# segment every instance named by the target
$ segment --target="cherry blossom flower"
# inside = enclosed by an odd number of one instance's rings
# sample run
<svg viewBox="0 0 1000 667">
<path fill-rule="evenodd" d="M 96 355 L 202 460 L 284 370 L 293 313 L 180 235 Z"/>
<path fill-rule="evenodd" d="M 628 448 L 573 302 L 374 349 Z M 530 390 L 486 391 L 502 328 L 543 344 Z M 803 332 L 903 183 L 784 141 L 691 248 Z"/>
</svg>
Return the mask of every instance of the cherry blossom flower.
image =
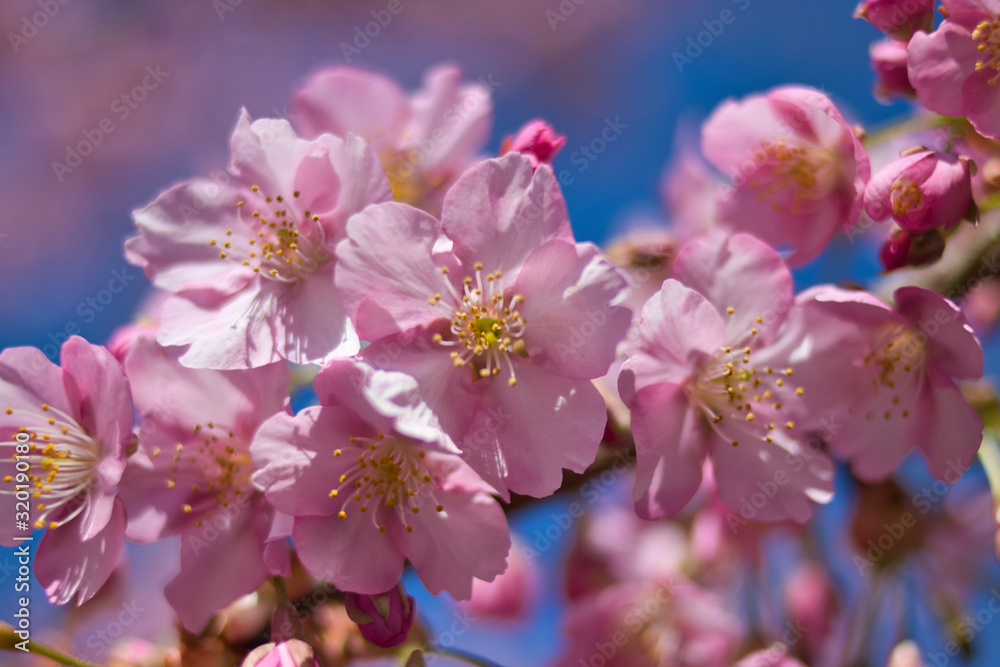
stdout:
<svg viewBox="0 0 1000 667">
<path fill-rule="evenodd" d="M 630 320 L 630 310 L 617 304 L 627 283 L 592 244 L 575 243 L 558 184 L 549 169 L 534 170 L 530 159 L 514 153 L 484 162 L 466 172 L 449 191 L 440 222 L 422 211 L 397 203 L 373 206 L 350 220 L 347 239 L 339 246 L 337 285 L 362 338 L 373 342 L 360 355 L 377 366 L 403 371 L 417 378 L 422 397 L 437 415 L 443 428 L 461 447 L 469 464 L 506 499 L 510 491 L 538 497 L 550 494 L 561 485 L 563 467 L 580 473 L 593 461 L 606 424 L 605 404 L 590 380 L 606 373 Z"/>
<path fill-rule="evenodd" d="M 306 568 L 344 591 L 370 595 L 381 594 L 398 583 L 407 558 L 432 594 L 447 589 L 455 598 L 466 599 L 471 595 L 473 577 L 490 580 L 505 569 L 510 540 L 504 515 L 488 488 L 454 452 L 454 446 L 440 430 L 426 406 L 419 401 L 416 380 L 402 374 L 375 370 L 362 363 L 337 359 L 316 376 L 315 387 L 321 406 L 306 408 L 294 416 L 279 413 L 260 428 L 250 450 L 260 469 L 252 479 L 277 509 L 294 517 L 292 535 L 299 556 Z"/>
<path fill-rule="evenodd" d="M 166 597 L 190 632 L 201 632 L 215 611 L 256 590 L 268 576 L 290 572 L 281 519 L 249 481 L 255 470 L 249 454 L 250 442 L 258 426 L 270 416 L 283 411 L 288 397 L 289 369 L 285 363 L 234 371 L 186 368 L 177 361 L 176 350 L 165 350 L 148 338 L 140 337 L 133 343 L 125 364 L 140 418 L 139 449 L 130 460 L 121 483 L 120 495 L 128 512 L 127 538 L 143 544 L 177 535 L 181 537 L 181 570 L 165 587 Z M 234 560 L 228 556 L 238 550 L 241 558 Z"/>
<path fill-rule="evenodd" d="M 864 199 L 866 212 L 875 220 L 883 220 L 890 216 L 903 230 L 912 233 L 923 233 L 935 228 L 951 230 L 964 218 L 978 220 L 973 200 L 971 179 L 974 166 L 967 157 L 950 153 L 921 149 L 904 152 L 903 156 L 875 173 L 865 191 Z"/>
<path fill-rule="evenodd" d="M 802 441 L 814 418 L 792 364 L 791 349 L 808 349 L 810 332 L 807 325 L 790 347 L 781 338 L 793 304 L 791 276 L 778 255 L 766 245 L 745 233 L 730 237 L 719 230 L 683 247 L 674 263 L 674 276 L 645 305 L 622 348 L 627 357 L 619 379 L 619 394 L 632 411 L 632 430 L 636 445 L 637 471 L 633 497 L 640 517 L 659 518 L 677 513 L 693 496 L 701 484 L 703 462 L 710 456 L 719 495 L 732 508 L 742 508 L 757 493 L 767 497 L 750 515 L 761 521 L 806 520 L 810 513 L 809 500 L 828 502 L 832 488 L 830 461 L 821 453 L 806 452 Z"/>
<path fill-rule="evenodd" d="M 390 200 L 391 194 L 378 158 L 360 137 L 351 136 L 341 139 L 326 134 L 310 142 L 296 136 L 286 120 L 253 120 L 244 111 L 238 122 L 231 141 L 233 177 L 189 180 L 174 187 L 134 214 L 140 234 L 126 242 L 126 258 L 143 268 L 156 286 L 173 294 L 160 307 L 158 341 L 167 346 L 187 346 L 180 363 L 192 367 L 231 369 L 261 366 L 283 358 L 296 363 L 318 362 L 332 356 L 347 356 L 358 351 L 358 340 L 333 286 L 334 248 L 342 237 L 345 219 L 369 204 Z"/>
<path fill-rule="evenodd" d="M 302 135 L 313 137 L 325 132 L 344 137 L 352 132 L 368 141 L 382 161 L 396 200 L 414 205 L 435 214 L 439 212 L 445 193 L 458 176 L 475 162 L 489 138 L 492 121 L 491 89 L 482 83 L 463 83 L 460 69 L 444 64 L 425 73 L 422 89 L 410 97 L 393 81 L 380 75 L 348 67 L 333 67 L 316 72 L 295 96 L 292 117 Z"/>
<path fill-rule="evenodd" d="M 6 452 L 0 460 L 0 498 L 10 517 L 0 534 L 0 542 L 6 546 L 23 543 L 12 538 L 29 535 L 30 527 L 47 529 L 34 557 L 35 574 L 53 604 L 64 604 L 76 598 L 78 606 L 91 599 L 108 580 L 120 560 L 125 530 L 125 511 L 115 491 L 134 443 L 132 400 L 128 382 L 117 360 L 105 349 L 72 335 L 61 347 L 61 367 L 51 363 L 39 349 L 25 347 L 9 348 L 0 353 L 0 435 Z M 17 492 L 30 499 L 16 504 Z"/>
<path fill-rule="evenodd" d="M 389 648 L 400 645 L 406 640 L 413 623 L 415 604 L 413 598 L 408 595 L 400 582 L 395 587 L 381 594 L 375 595 L 367 595 L 348 592 L 345 596 L 345 607 L 350 618 L 356 622 L 362 635 L 372 643 L 382 648 Z"/>
<path fill-rule="evenodd" d="M 518 152 L 528 157 L 536 169 L 540 165 L 544 165 L 551 170 L 551 162 L 566 143 L 566 136 L 557 134 L 553 127 L 542 120 L 534 120 L 525 124 L 515 135 L 507 137 L 504 141 L 501 150 L 501 156 L 510 152 Z"/>
<path fill-rule="evenodd" d="M 860 371 L 852 382 L 826 391 L 832 402 L 840 391 L 849 397 L 850 410 L 842 415 L 840 427 L 830 446 L 834 454 L 850 461 L 855 475 L 868 482 L 888 477 L 906 453 L 915 448 L 924 456 L 931 472 L 940 479 L 948 475 L 955 460 L 968 467 L 981 443 L 982 422 L 952 378 L 978 379 L 983 373 L 983 349 L 958 306 L 937 293 L 911 285 L 895 290 L 895 310 L 865 292 L 849 292 L 833 287 L 819 287 L 803 295 L 803 307 L 823 313 L 853 327 L 855 334 L 845 335 L 841 345 L 827 352 L 844 367 Z"/>
<path fill-rule="evenodd" d="M 1000 93 L 998 87 L 1000 80 L 1000 0 L 944 0 L 941 10 L 946 17 L 943 23 L 931 33 L 917 32 L 908 44 L 908 67 L 909 77 L 922 104 L 933 111 L 947 116 L 966 117 L 979 133 L 994 140 L 1000 138 Z"/>
<path fill-rule="evenodd" d="M 293 638 L 278 643 L 274 642 L 257 647 L 245 657 L 240 667 L 320 667 L 320 663 L 312 647 L 307 642 Z"/>
<path fill-rule="evenodd" d="M 786 261 L 799 266 L 818 256 L 840 228 L 850 229 L 859 216 L 864 189 L 870 175 L 869 160 L 860 142 L 829 98 L 817 90 L 799 87 L 784 87 L 737 102 L 729 101 L 722 104 L 705 123 L 702 133 L 702 151 L 709 162 L 731 179 L 733 188 L 719 203 L 720 221 L 734 230 L 749 232 L 779 249 L 792 249 Z"/>
</svg>

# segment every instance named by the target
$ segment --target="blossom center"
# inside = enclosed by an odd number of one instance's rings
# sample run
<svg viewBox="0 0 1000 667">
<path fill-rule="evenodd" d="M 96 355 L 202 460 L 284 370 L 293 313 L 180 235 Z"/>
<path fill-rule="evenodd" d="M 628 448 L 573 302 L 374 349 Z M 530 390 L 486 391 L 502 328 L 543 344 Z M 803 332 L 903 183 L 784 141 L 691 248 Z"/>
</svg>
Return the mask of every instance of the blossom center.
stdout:
<svg viewBox="0 0 1000 667">
<path fill-rule="evenodd" d="M 762 202 L 770 201 L 773 210 L 785 210 L 794 214 L 803 213 L 803 205 L 826 196 L 836 184 L 836 175 L 829 152 L 821 148 L 791 144 L 784 139 L 775 141 L 763 140 L 761 147 L 754 155 L 755 171 L 761 175 L 749 174 L 747 184 L 756 191 L 758 200 Z"/>
<path fill-rule="evenodd" d="M 209 245 L 220 248 L 219 257 L 251 268 L 256 273 L 268 279 L 291 285 L 297 284 L 331 260 L 332 256 L 325 246 L 325 232 L 319 223 L 320 217 L 305 209 L 301 202 L 299 191 L 294 191 L 291 203 L 280 194 L 273 197 L 263 193 L 257 185 L 253 185 L 247 199 L 237 202 L 239 218 L 246 226 L 233 242 L 233 229 L 226 229 L 226 239 L 210 239 Z M 244 218 L 244 211 L 253 208 L 250 218 Z"/>
<path fill-rule="evenodd" d="M 167 489 L 175 489 L 182 480 L 191 486 L 186 489 L 180 489 L 184 494 L 183 512 L 201 514 L 196 523 L 199 527 L 205 518 L 210 518 L 213 510 L 220 507 L 224 509 L 245 494 L 252 494 L 256 491 L 249 481 L 255 467 L 248 453 L 247 442 L 233 431 L 212 422 L 193 426 L 193 434 L 198 437 L 185 444 L 177 442 L 166 483 Z M 161 448 L 154 448 L 151 453 L 152 458 L 163 456 Z"/>
<path fill-rule="evenodd" d="M 900 217 L 904 216 L 910 211 L 919 207 L 922 201 L 922 192 L 918 184 L 904 176 L 900 176 L 892 184 L 890 188 L 890 199 L 894 216 Z"/>
<path fill-rule="evenodd" d="M 985 20 L 979 23 L 972 34 L 973 40 L 978 42 L 977 49 L 983 58 L 976 62 L 976 71 L 981 72 L 987 69 L 992 69 L 995 73 L 988 81 L 989 85 L 997 86 L 1000 79 L 1000 18 L 990 21 Z"/>
<path fill-rule="evenodd" d="M 339 485 L 328 493 L 331 498 L 344 497 L 345 499 L 338 516 L 342 520 L 347 518 L 349 511 L 370 514 L 374 526 L 381 532 L 385 532 L 387 521 L 395 517 L 404 527 L 407 532 L 414 532 L 407 517 L 418 514 L 425 502 L 430 501 L 438 513 L 444 511 L 443 505 L 438 504 L 434 496 L 434 480 L 424 463 L 426 455 L 416 444 L 400 437 L 378 433 L 375 438 L 349 437 L 349 450 L 357 451 L 356 464 L 339 477 Z M 351 453 L 339 448 L 333 451 L 335 459 Z"/>
<path fill-rule="evenodd" d="M 868 354 L 863 357 L 864 364 L 871 372 L 871 378 L 877 394 L 884 394 L 891 402 L 882 413 L 883 419 L 891 419 L 898 409 L 903 418 L 909 418 L 909 404 L 915 397 L 922 378 L 927 352 L 926 346 L 927 338 L 923 332 L 911 326 L 893 326 L 884 330 Z M 869 410 L 865 416 L 869 421 L 877 416 L 874 410 Z M 906 393 L 909 389 L 912 393 L 908 401 Z"/>
<path fill-rule="evenodd" d="M 28 470 L 19 465 L 17 477 L 10 475 L 4 477 L 4 486 L 0 492 L 13 495 L 24 482 L 20 474 L 24 473 L 33 498 L 38 501 L 34 508 L 38 513 L 34 524 L 36 528 L 55 527 L 76 517 L 85 507 L 83 500 L 95 483 L 97 467 L 101 459 L 102 449 L 101 443 L 84 430 L 72 417 L 43 402 L 38 413 L 6 408 L 7 415 L 19 413 L 25 414 L 25 422 L 36 424 L 30 427 L 21 427 L 7 446 L 15 448 L 15 452 L 23 451 L 17 446 L 27 444 L 28 454 L 15 453 L 13 457 L 18 463 L 28 463 Z M 17 440 L 19 434 L 26 434 L 28 439 Z"/>
<path fill-rule="evenodd" d="M 804 388 L 790 386 L 790 378 L 794 372 L 792 368 L 776 369 L 768 365 L 758 366 L 753 361 L 752 341 L 759 332 L 756 327 L 750 330 L 750 339 L 744 347 L 725 346 L 704 363 L 686 389 L 690 402 L 700 407 L 718 435 L 738 447 L 740 436 L 749 436 L 771 443 L 780 424 L 787 432 L 795 428 L 792 421 L 781 422 L 777 417 L 785 401 L 804 394 Z M 758 325 L 763 321 L 761 317 L 756 317 Z M 729 308 L 727 312 L 733 316 L 733 309 Z"/>
<path fill-rule="evenodd" d="M 450 322 L 445 334 L 435 334 L 434 341 L 442 345 L 457 348 L 451 354 L 454 365 L 460 367 L 472 365 L 477 377 L 484 378 L 499 374 L 504 364 L 511 374 L 507 384 L 514 387 L 517 383 L 511 354 L 524 355 L 524 346 L 522 339 L 527 324 L 517 308 L 525 300 L 522 295 L 505 296 L 502 271 L 483 275 L 483 265 L 477 262 L 474 266 L 475 277 L 466 276 L 463 281 L 463 293 L 459 293 L 448 279 L 449 269 L 442 266 L 441 271 L 451 299 L 447 299 L 437 292 L 427 300 L 429 304 L 440 309 Z"/>
</svg>

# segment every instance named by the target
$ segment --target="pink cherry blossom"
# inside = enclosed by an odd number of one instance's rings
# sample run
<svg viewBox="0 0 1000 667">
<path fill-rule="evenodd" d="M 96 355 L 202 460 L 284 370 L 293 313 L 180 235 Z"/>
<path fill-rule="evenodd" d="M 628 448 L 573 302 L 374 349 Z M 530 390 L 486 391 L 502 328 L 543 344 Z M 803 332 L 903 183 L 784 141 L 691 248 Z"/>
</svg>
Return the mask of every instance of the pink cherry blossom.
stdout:
<svg viewBox="0 0 1000 667">
<path fill-rule="evenodd" d="M 702 463 L 710 457 L 719 495 L 731 508 L 744 510 L 759 493 L 767 502 L 755 503 L 745 517 L 769 522 L 788 518 L 804 522 L 811 513 L 809 500 L 826 502 L 832 493 L 831 462 L 820 452 L 806 452 L 803 441 L 815 415 L 802 385 L 793 368 L 794 350 L 811 347 L 809 327 L 791 327 L 793 301 L 791 276 L 776 252 L 746 233 L 730 237 L 718 230 L 682 248 L 674 264 L 674 275 L 644 307 L 622 348 L 627 357 L 619 379 L 619 394 L 632 411 L 632 432 L 636 443 L 637 471 L 633 497 L 640 517 L 658 518 L 675 514 L 693 497 L 702 480 Z M 797 329 L 794 345 L 781 340 L 786 329 Z"/>
<path fill-rule="evenodd" d="M 373 595 L 385 592 L 399 581 L 406 558 L 432 594 L 445 589 L 458 599 L 470 597 L 473 577 L 490 580 L 505 569 L 510 542 L 505 516 L 483 482 L 460 459 L 425 404 L 419 401 L 416 380 L 403 374 L 375 370 L 360 362 L 340 360 L 329 363 L 317 376 L 314 385 L 321 404 L 292 415 L 278 414 L 259 429 L 250 451 L 260 469 L 252 478 L 278 510 L 294 517 L 292 535 L 299 557 L 307 569 L 345 591 Z"/>
<path fill-rule="evenodd" d="M 166 596 L 187 629 L 197 633 L 204 629 L 214 611 L 257 589 L 268 576 L 290 573 L 281 519 L 249 481 L 255 469 L 249 455 L 250 442 L 258 426 L 270 416 L 283 411 L 288 397 L 289 369 L 285 363 L 234 371 L 187 368 L 178 363 L 176 351 L 163 349 L 148 338 L 140 337 L 134 342 L 125 363 L 140 418 L 138 451 L 130 460 L 121 483 L 120 495 L 128 512 L 127 537 L 135 542 L 146 543 L 178 535 L 181 539 L 181 570 L 165 587 Z M 241 556 L 235 561 L 228 556 L 238 550 Z"/>
<path fill-rule="evenodd" d="M 91 599 L 112 575 L 121 554 L 125 530 L 125 511 L 115 492 L 132 446 L 133 406 L 128 382 L 117 360 L 105 349 L 72 335 L 61 348 L 61 367 L 50 362 L 39 349 L 23 347 L 9 348 L 0 353 L 0 437 L 5 443 L 1 466 L 0 498 L 9 518 L 0 533 L 0 542 L 6 546 L 21 544 L 12 538 L 30 534 L 28 526 L 48 528 L 37 549 L 34 560 L 35 574 L 53 604 L 64 604 L 76 598 L 78 606 Z M 30 511 L 26 512 L 24 529 L 15 529 L 15 491 L 31 490 Z"/>
<path fill-rule="evenodd" d="M 518 152 L 527 156 L 536 168 L 540 165 L 544 165 L 551 170 L 551 162 L 566 143 L 566 136 L 557 134 L 553 127 L 543 120 L 534 120 L 527 123 L 514 135 L 506 138 L 501 149 L 501 155 L 511 152 Z"/>
<path fill-rule="evenodd" d="M 947 116 L 966 117 L 979 133 L 994 140 L 1000 138 L 1000 49 L 1000 0 L 944 0 L 941 10 L 947 19 L 932 33 L 919 32 L 910 40 L 908 48 L 909 61 L 908 65 L 909 77 L 922 104 L 933 111 Z"/>
<path fill-rule="evenodd" d="M 821 286 L 806 294 L 803 306 L 854 328 L 853 334 L 845 335 L 842 344 L 826 353 L 846 370 L 840 376 L 848 377 L 847 369 L 856 369 L 855 381 L 839 387 L 828 386 L 827 395 L 835 403 L 839 392 L 850 397 L 849 411 L 837 417 L 838 430 L 829 447 L 836 456 L 849 460 L 857 477 L 870 482 L 889 476 L 906 453 L 915 448 L 923 455 L 932 474 L 943 480 L 957 462 L 963 469 L 971 463 L 981 443 L 982 422 L 952 378 L 978 379 L 983 373 L 983 350 L 958 306 L 937 293 L 910 285 L 895 290 L 896 309 L 891 309 L 869 294 Z"/>
<path fill-rule="evenodd" d="M 856 9 L 854 17 L 866 19 L 877 29 L 885 34 L 905 42 L 917 31 L 930 29 L 934 18 L 934 0 L 863 0 Z"/>
<path fill-rule="evenodd" d="M 915 91 L 909 80 L 907 68 L 908 58 L 907 45 L 892 39 L 883 39 L 872 44 L 869 51 L 871 66 L 876 75 L 876 82 L 875 93 L 879 100 L 887 103 L 894 97 L 911 97 L 915 95 Z"/>
<path fill-rule="evenodd" d="M 375 205 L 350 220 L 347 238 L 336 250 L 341 259 L 336 281 L 361 338 L 372 342 L 360 355 L 378 367 L 403 371 L 417 378 L 423 398 L 438 416 L 445 431 L 460 444 L 468 463 L 506 499 L 510 491 L 538 497 L 548 495 L 561 485 L 563 467 L 580 473 L 593 461 L 606 424 L 605 404 L 590 380 L 606 373 L 630 319 L 629 309 L 617 305 L 626 282 L 592 244 L 575 243 L 558 183 L 550 170 L 534 170 L 530 159 L 515 153 L 482 163 L 466 172 L 449 191 L 440 222 L 422 211 L 397 203 Z"/>
<path fill-rule="evenodd" d="M 864 189 L 870 175 L 869 160 L 860 142 L 829 98 L 817 90 L 800 87 L 784 87 L 737 102 L 729 101 L 722 104 L 705 123 L 702 134 L 702 151 L 709 162 L 732 180 L 732 190 L 719 203 L 720 221 L 735 230 L 750 232 L 775 247 L 792 251 L 786 260 L 793 265 L 801 265 L 816 257 L 826 246 L 840 228 L 850 230 L 860 213 Z"/>
<path fill-rule="evenodd" d="M 679 667 L 729 667 L 743 631 L 741 621 L 731 613 L 717 596 L 679 577 L 663 580 L 633 581 L 609 587 L 600 592 L 574 601 L 567 615 L 565 633 L 570 639 L 568 650 L 556 663 L 556 667 L 602 664 L 626 667 L 656 667 L 667 664 Z"/>
<path fill-rule="evenodd" d="M 471 599 L 462 605 L 476 616 L 496 620 L 515 620 L 525 617 L 532 605 L 537 599 L 543 576 L 540 564 L 536 563 L 530 546 L 525 542 L 512 535 L 512 544 L 509 555 L 507 569 L 490 582 L 474 579 Z"/>
<path fill-rule="evenodd" d="M 788 655 L 788 647 L 785 643 L 778 642 L 767 648 L 755 652 L 745 657 L 735 664 L 734 667 L 805 667 L 802 662 Z"/>
<path fill-rule="evenodd" d="M 425 73 L 422 89 L 410 97 L 393 81 L 383 76 L 349 67 L 333 67 L 316 72 L 295 96 L 293 114 L 297 129 L 306 136 L 313 137 L 325 132 L 344 137 L 351 133 L 365 137 L 382 161 L 396 200 L 417 206 L 434 214 L 439 213 L 445 193 L 458 176 L 476 161 L 489 138 L 492 121 L 491 90 L 487 82 L 463 83 L 461 72 L 457 67 L 443 64 Z"/>
<path fill-rule="evenodd" d="M 977 219 L 972 196 L 972 166 L 968 157 L 925 149 L 905 152 L 903 156 L 875 173 L 865 191 L 864 200 L 866 212 L 875 220 L 883 220 L 890 216 L 904 231 L 914 233 L 925 232 L 935 228 L 951 230 L 964 218 Z"/>
<path fill-rule="evenodd" d="M 356 353 L 359 343 L 333 286 L 334 248 L 342 237 L 345 219 L 369 204 L 390 200 L 391 194 L 378 158 L 359 136 L 339 138 L 325 134 L 310 142 L 296 136 L 286 120 L 252 120 L 244 111 L 238 122 L 231 141 L 233 175 L 188 181 L 173 187 L 134 215 L 140 234 L 126 242 L 126 258 L 143 268 L 156 286 L 173 294 L 160 307 L 158 341 L 167 346 L 187 346 L 180 362 L 191 367 L 234 369 L 261 366 L 283 358 L 300 364 Z"/>
</svg>

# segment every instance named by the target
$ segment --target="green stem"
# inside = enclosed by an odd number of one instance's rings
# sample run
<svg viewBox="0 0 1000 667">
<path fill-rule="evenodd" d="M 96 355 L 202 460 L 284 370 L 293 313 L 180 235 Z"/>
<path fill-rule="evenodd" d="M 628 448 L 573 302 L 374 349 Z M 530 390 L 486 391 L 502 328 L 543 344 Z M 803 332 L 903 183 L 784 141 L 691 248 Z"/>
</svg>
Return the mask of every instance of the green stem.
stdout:
<svg viewBox="0 0 1000 667">
<path fill-rule="evenodd" d="M 58 663 L 72 667 L 98 667 L 93 664 L 78 659 L 39 642 L 35 640 L 29 640 L 28 652 L 46 657 Z M 0 623 L 0 650 L 12 651 L 20 651 L 14 647 L 19 638 L 12 627 L 5 623 Z"/>
</svg>

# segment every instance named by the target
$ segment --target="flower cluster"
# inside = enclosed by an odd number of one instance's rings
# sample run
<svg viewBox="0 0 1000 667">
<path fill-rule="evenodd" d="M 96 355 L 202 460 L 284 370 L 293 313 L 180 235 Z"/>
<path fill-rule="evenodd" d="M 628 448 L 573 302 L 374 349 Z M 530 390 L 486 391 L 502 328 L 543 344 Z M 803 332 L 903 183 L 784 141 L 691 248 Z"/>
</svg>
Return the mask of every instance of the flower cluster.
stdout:
<svg viewBox="0 0 1000 667">
<path fill-rule="evenodd" d="M 155 313 L 117 332 L 106 348 L 71 336 L 57 366 L 32 347 L 0 352 L 0 436 L 8 453 L 0 464 L 0 496 L 25 520 L 1 534 L 5 544 L 42 529 L 34 573 L 54 604 L 87 603 L 114 577 L 125 542 L 179 541 L 179 566 L 163 593 L 190 637 L 239 629 L 243 603 L 269 596 L 275 612 L 270 642 L 241 657 L 245 664 L 317 664 L 332 635 L 304 628 L 284 585 L 324 582 L 344 604 L 307 621 L 384 648 L 407 645 L 406 664 L 424 664 L 414 603 L 400 582 L 408 565 L 433 596 L 445 591 L 482 616 L 522 617 L 539 582 L 537 541 L 511 536 L 506 515 L 523 504 L 599 480 L 612 491 L 592 513 L 570 504 L 572 518 L 584 517 L 569 556 L 567 635 L 573 644 L 557 663 L 626 665 L 799 665 L 836 649 L 843 664 L 858 664 L 852 610 L 834 594 L 832 577 L 806 545 L 810 523 L 836 495 L 856 504 L 850 530 L 830 531 L 881 577 L 891 563 L 937 562 L 927 534 L 968 538 L 948 510 L 929 506 L 918 521 L 905 501 L 907 454 L 916 451 L 934 484 L 955 483 L 978 457 L 987 413 L 963 383 L 984 374 L 983 350 L 960 305 L 919 279 L 887 291 L 819 284 L 796 294 L 791 268 L 811 263 L 843 232 L 851 239 L 874 221 L 893 220 L 879 255 L 886 270 L 931 263 L 998 202 L 972 159 L 997 158 L 1000 7 L 994 0 L 944 0 L 944 23 L 932 31 L 933 2 L 868 2 L 856 10 L 891 40 L 878 47 L 882 93 L 912 91 L 929 110 L 969 120 L 936 119 L 953 131 L 937 147 L 906 149 L 900 159 L 880 164 L 871 140 L 821 91 L 792 85 L 722 104 L 701 127 L 701 157 L 689 151 L 663 184 L 672 227 L 626 238 L 607 250 L 576 239 L 552 163 L 567 140 L 545 121 L 532 120 L 505 140 L 498 156 L 484 155 L 492 118 L 489 92 L 448 65 L 431 70 L 411 97 L 385 77 L 341 66 L 317 72 L 294 96 L 294 122 L 239 114 L 230 142 L 230 179 L 195 178 L 173 186 L 133 214 L 137 231 L 123 250 L 158 289 Z M 795 581 L 780 591 L 777 615 L 752 593 L 736 606 L 727 603 L 739 580 L 751 586 L 780 542 Z M 809 627 L 793 641 L 769 625 L 790 614 Z M 982 544 L 969 538 L 968 569 L 976 573 Z M 912 645 L 901 644 L 893 664 L 915 659 Z M 894 539 L 882 547 L 881 521 Z"/>
</svg>

